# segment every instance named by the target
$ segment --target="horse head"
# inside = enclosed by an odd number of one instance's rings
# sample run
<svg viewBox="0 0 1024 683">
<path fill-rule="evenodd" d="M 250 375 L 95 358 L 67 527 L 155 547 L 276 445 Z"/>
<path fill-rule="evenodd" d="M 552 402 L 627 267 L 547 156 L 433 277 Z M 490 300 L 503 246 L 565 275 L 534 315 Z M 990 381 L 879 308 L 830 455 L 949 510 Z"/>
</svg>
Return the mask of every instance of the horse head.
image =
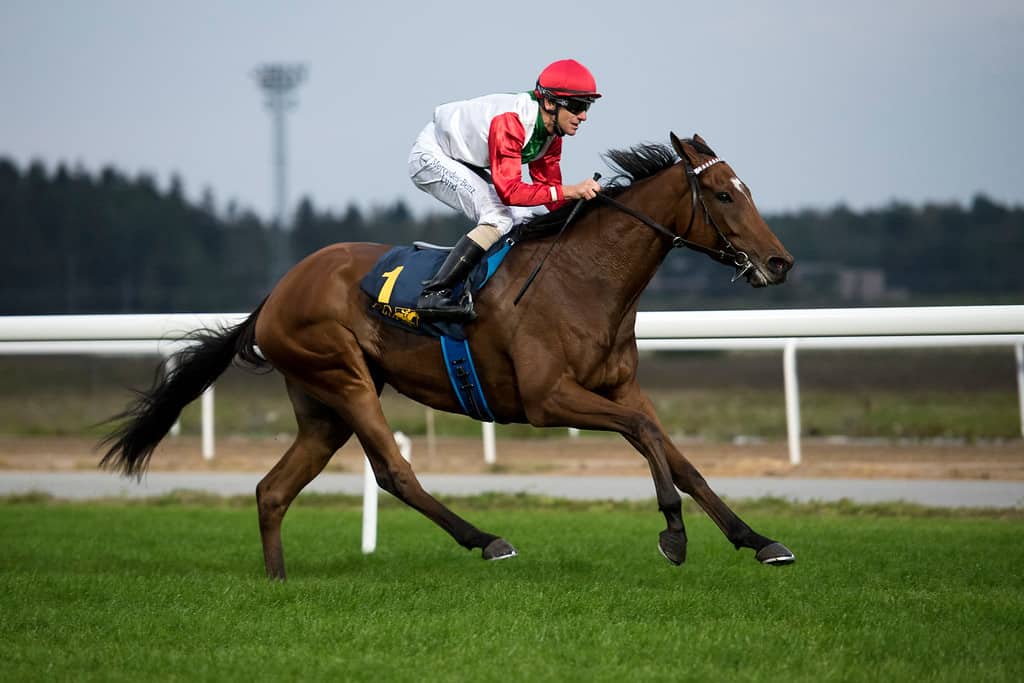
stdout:
<svg viewBox="0 0 1024 683">
<path fill-rule="evenodd" d="M 737 176 L 729 164 L 718 158 L 701 137 L 695 133 L 692 139 L 680 139 L 671 132 L 671 142 L 684 167 L 690 188 L 692 207 L 691 212 L 679 211 L 674 231 L 690 246 L 700 249 L 719 261 L 737 267 L 735 280 L 743 276 L 753 288 L 783 283 L 794 262 L 793 258 L 766 224 L 755 204 L 749 189 Z"/>
</svg>

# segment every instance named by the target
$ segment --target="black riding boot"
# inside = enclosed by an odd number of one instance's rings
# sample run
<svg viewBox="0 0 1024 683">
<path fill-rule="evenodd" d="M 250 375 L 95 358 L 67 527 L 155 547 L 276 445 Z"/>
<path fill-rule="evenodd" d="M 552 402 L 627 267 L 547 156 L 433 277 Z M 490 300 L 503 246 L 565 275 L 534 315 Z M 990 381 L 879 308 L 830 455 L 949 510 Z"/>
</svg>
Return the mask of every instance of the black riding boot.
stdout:
<svg viewBox="0 0 1024 683">
<path fill-rule="evenodd" d="M 465 322 L 475 318 L 471 297 L 464 295 L 453 301 L 453 289 L 466 279 L 479 262 L 485 250 L 468 237 L 464 235 L 453 248 L 433 279 L 424 283 L 424 288 L 417 302 L 417 311 L 424 319 L 458 322 Z"/>
</svg>

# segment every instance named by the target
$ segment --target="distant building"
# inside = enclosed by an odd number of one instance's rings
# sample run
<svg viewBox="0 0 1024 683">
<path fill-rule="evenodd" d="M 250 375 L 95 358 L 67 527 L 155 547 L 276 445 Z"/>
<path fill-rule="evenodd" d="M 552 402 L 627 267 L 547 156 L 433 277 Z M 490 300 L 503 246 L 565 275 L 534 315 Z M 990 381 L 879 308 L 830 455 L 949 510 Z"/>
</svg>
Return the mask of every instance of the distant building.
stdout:
<svg viewBox="0 0 1024 683">
<path fill-rule="evenodd" d="M 862 301 L 876 301 L 886 297 L 886 278 L 883 270 L 876 268 L 853 268 L 845 267 L 838 270 L 836 286 L 840 300 L 853 302 Z"/>
</svg>

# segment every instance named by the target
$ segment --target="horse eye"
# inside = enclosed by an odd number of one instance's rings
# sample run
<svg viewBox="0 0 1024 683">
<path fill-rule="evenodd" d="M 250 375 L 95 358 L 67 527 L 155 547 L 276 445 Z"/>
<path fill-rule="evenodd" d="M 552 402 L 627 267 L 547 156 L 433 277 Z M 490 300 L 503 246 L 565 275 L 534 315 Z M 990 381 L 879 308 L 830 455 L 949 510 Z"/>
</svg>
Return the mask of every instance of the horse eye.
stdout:
<svg viewBox="0 0 1024 683">
<path fill-rule="evenodd" d="M 716 199 L 724 203 L 728 203 L 732 201 L 731 195 L 727 192 L 719 192 L 715 193 Z"/>
</svg>

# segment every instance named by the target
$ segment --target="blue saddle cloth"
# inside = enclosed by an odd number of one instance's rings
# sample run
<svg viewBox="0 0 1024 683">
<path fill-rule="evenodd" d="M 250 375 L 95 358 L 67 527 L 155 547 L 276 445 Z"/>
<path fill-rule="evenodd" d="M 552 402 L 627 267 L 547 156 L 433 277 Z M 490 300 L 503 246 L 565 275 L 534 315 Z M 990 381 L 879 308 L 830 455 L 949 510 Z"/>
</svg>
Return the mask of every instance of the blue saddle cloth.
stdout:
<svg viewBox="0 0 1024 683">
<path fill-rule="evenodd" d="M 429 321 L 421 320 L 415 309 L 418 298 L 422 291 L 424 281 L 430 280 L 436 273 L 448 254 L 448 250 L 413 246 L 397 246 L 385 253 L 361 281 L 360 287 L 370 298 L 372 311 L 386 321 L 408 331 L 434 337 L 447 337 L 457 340 L 466 340 L 466 335 L 461 323 Z M 492 247 L 469 277 L 467 283 L 472 294 L 478 292 L 494 273 L 512 246 L 512 240 L 501 240 Z M 462 285 L 455 290 L 456 297 L 462 294 Z"/>
<path fill-rule="evenodd" d="M 439 338 L 448 377 L 464 413 L 478 420 L 491 422 L 495 419 L 487 403 L 472 357 L 462 323 L 423 321 L 414 309 L 425 282 L 432 278 L 448 255 L 447 249 L 398 246 L 385 253 L 361 281 L 360 287 L 370 298 L 372 311 L 388 322 L 409 331 Z M 497 243 L 488 252 L 466 281 L 471 293 L 479 291 L 494 273 L 514 243 L 511 238 Z M 464 287 L 460 285 L 454 293 L 460 296 Z"/>
</svg>

